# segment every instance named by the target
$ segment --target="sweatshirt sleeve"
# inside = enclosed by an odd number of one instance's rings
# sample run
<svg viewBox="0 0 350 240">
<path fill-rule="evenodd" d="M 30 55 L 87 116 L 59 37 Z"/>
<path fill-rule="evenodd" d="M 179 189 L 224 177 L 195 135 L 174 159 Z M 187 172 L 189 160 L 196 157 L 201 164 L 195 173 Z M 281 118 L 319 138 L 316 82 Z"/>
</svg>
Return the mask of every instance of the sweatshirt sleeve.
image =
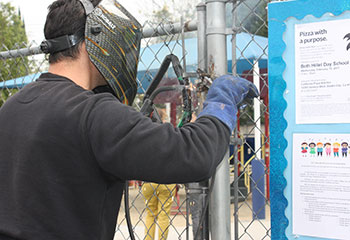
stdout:
<svg viewBox="0 0 350 240">
<path fill-rule="evenodd" d="M 203 117 L 196 120 L 196 122 L 187 124 L 181 128 L 175 128 L 169 123 L 155 123 L 130 107 L 121 104 L 113 99 L 105 98 L 97 101 L 88 116 L 86 126 L 86 130 L 90 146 L 97 161 L 103 170 L 116 177 L 125 180 L 140 180 L 161 183 L 181 183 L 201 181 L 211 177 L 227 150 L 230 136 L 229 130 L 224 124 L 214 117 Z"/>
</svg>

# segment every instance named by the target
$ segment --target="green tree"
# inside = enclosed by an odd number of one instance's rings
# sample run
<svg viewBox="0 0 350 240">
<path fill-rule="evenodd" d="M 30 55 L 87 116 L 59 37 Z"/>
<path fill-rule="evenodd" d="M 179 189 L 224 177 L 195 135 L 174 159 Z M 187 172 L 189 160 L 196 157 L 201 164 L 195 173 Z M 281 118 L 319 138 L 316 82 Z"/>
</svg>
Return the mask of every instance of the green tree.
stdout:
<svg viewBox="0 0 350 240">
<path fill-rule="evenodd" d="M 268 36 L 268 29 L 267 8 L 268 0 L 262 0 L 254 7 L 251 15 L 249 19 L 249 24 L 246 24 L 246 28 L 250 33 L 261 36 L 266 37 Z"/>
<path fill-rule="evenodd" d="M 6 100 L 17 92 L 18 92 L 18 89 L 1 89 L 0 92 L 0 107 L 4 104 Z"/>
<path fill-rule="evenodd" d="M 22 48 L 27 46 L 28 40 L 26 34 L 24 22 L 22 21 L 20 11 L 16 11 L 14 7 L 10 3 L 6 3 L 0 2 L 0 51 L 4 51 Z M 30 73 L 30 63 L 27 57 L 23 57 L 21 58 L 4 60 L 0 60 L 1 61 L 0 68 L 0 82 L 26 75 Z"/>
<path fill-rule="evenodd" d="M 232 27 L 233 20 L 232 19 L 232 9 L 235 13 L 236 26 L 239 32 L 247 32 L 256 35 L 267 37 L 267 32 L 268 34 L 267 28 L 268 24 L 267 17 L 267 5 L 270 0 L 247 0 L 243 1 L 239 1 L 235 4 L 229 3 L 226 10 L 227 20 L 227 26 L 228 28 Z"/>
</svg>

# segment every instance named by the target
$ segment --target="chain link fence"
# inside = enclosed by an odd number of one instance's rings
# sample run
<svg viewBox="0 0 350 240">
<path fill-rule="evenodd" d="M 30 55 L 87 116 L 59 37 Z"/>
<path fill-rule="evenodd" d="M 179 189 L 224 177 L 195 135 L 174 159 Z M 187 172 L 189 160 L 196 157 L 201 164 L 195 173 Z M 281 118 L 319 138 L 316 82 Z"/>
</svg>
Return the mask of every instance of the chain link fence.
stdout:
<svg viewBox="0 0 350 240">
<path fill-rule="evenodd" d="M 227 36 L 228 68 L 233 75 L 241 76 L 257 84 L 262 95 L 255 102 L 240 109 L 237 128 L 235 132 L 230 150 L 231 239 L 270 239 L 269 168 L 269 122 L 268 99 L 267 57 L 267 5 L 270 0 L 251 0 L 237 1 L 233 0 L 226 3 L 226 18 L 227 28 L 233 32 Z M 126 210 L 130 212 L 132 226 L 136 239 L 151 239 L 154 234 L 156 239 L 193 239 L 191 213 L 190 208 L 191 204 L 185 185 L 160 185 L 135 181 L 129 181 L 129 210 L 122 204 L 116 227 L 115 239 L 130 239 L 125 214 Z M 156 24 L 149 22 L 144 23 L 144 37 L 142 44 L 141 56 L 137 78 L 139 89 L 133 107 L 140 111 L 144 94 L 165 57 L 170 54 L 176 55 L 179 59 L 195 88 L 198 64 L 197 45 L 196 33 L 197 25 L 196 21 L 173 23 L 165 19 Z M 0 53 L 15 56 L 4 60 L 0 60 L 0 106 L 10 97 L 27 84 L 38 78 L 41 73 L 48 70 L 48 63 L 43 54 L 37 54 L 36 43 L 26 44 L 18 44 L 15 49 L 8 49 L 0 44 Z M 164 121 L 170 122 L 176 126 L 182 113 L 182 103 L 181 94 L 174 91 L 159 96 L 155 101 L 159 113 Z M 177 83 L 174 71 L 170 68 L 165 75 L 161 85 L 173 85 Z M 200 107 L 202 100 L 194 93 L 193 98 L 195 111 Z M 25 54 L 19 54 L 9 50 L 25 49 Z M 215 223 L 211 222 L 209 228 Z"/>
<path fill-rule="evenodd" d="M 185 189 L 183 185 L 173 184 L 168 185 L 131 181 L 129 184 L 129 208 L 135 239 L 190 239 L 188 230 L 189 222 L 188 207 L 186 193 Z M 138 70 L 138 76 L 139 90 L 134 105 L 135 109 L 141 109 L 142 101 L 147 88 L 157 72 L 166 56 L 170 54 L 174 54 L 179 58 L 181 65 L 184 65 L 184 59 L 188 57 L 188 53 L 185 49 L 185 43 L 182 39 L 182 29 L 179 23 L 175 24 L 165 19 L 161 22 L 156 24 L 149 22 L 144 23 L 144 37 L 142 44 L 141 57 Z M 179 123 L 179 119 L 182 113 L 182 100 L 179 92 L 173 91 L 165 94 L 160 94 L 154 101 L 158 111 L 162 118 L 163 122 L 170 122 L 175 126 Z M 129 235 L 125 215 L 125 206 L 122 206 L 119 214 L 116 231 L 115 239 L 129 239 Z M 177 79 L 171 66 L 161 81 L 160 86 L 174 85 L 178 84 Z"/>
<path fill-rule="evenodd" d="M 11 53 L 17 57 L 10 57 L 5 60 L 0 60 L 0 106 L 11 96 L 28 83 L 33 81 L 37 79 L 40 74 L 40 72 L 47 71 L 48 67 L 48 64 L 43 54 L 39 55 L 31 55 L 27 56 L 26 54 L 16 54 L 17 50 L 24 49 L 29 52 L 32 47 L 38 45 L 34 42 L 29 44 L 25 43 L 15 43 L 16 48 L 12 49 L 8 49 L 5 45 L 0 45 L 0 52 L 5 53 L 3 54 L 11 56 Z"/>
<path fill-rule="evenodd" d="M 259 36 L 263 36 L 267 37 L 267 9 L 268 0 L 263 0 L 259 1 L 232 1 L 233 31 L 238 34 L 249 34 L 249 40 L 241 47 L 236 44 L 236 60 L 232 65 L 233 72 L 255 83 L 260 90 L 261 95 L 259 100 L 254 100 L 253 109 L 249 106 L 241 110 L 239 119 L 240 123 L 237 129 L 236 136 L 242 140 L 242 144 L 234 152 L 235 159 L 234 164 L 234 169 L 238 169 L 236 176 L 233 183 L 235 194 L 238 198 L 234 203 L 233 211 L 234 219 L 234 233 L 235 239 L 271 239 L 270 225 L 269 180 L 269 133 L 268 92 L 267 61 L 268 47 L 267 42 L 261 42 L 258 40 Z M 254 58 L 247 57 L 249 46 L 253 46 L 260 51 Z M 251 69 L 239 71 L 239 65 L 241 61 L 246 62 Z M 239 15 L 239 12 L 246 12 L 246 15 Z"/>
</svg>

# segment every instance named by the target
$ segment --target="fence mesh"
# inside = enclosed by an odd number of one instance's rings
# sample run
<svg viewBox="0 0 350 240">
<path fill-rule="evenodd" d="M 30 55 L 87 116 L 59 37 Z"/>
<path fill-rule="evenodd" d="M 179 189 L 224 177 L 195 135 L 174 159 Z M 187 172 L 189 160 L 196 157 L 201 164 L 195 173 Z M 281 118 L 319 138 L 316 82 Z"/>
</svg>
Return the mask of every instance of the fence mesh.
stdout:
<svg viewBox="0 0 350 240">
<path fill-rule="evenodd" d="M 267 37 L 267 8 L 268 0 L 262 0 L 258 1 L 232 1 L 232 16 L 233 28 L 237 35 L 246 34 L 249 36 L 246 42 L 242 45 L 236 44 L 236 60 L 232 62 L 234 73 L 241 76 L 260 85 L 260 97 L 254 105 L 248 106 L 240 111 L 239 119 L 240 123 L 237 129 L 237 135 L 242 141 L 242 145 L 235 149 L 234 153 L 236 164 L 232 163 L 232 165 L 237 167 L 238 172 L 231 185 L 234 186 L 239 186 L 232 191 L 237 191 L 238 199 L 233 205 L 232 209 L 233 215 L 234 233 L 235 239 L 271 239 L 270 220 L 269 181 L 269 120 L 268 101 L 267 52 L 268 46 L 266 41 L 260 41 L 259 36 Z M 249 48 L 253 46 L 260 53 L 253 58 L 249 58 Z M 248 69 L 240 72 L 240 65 L 243 61 L 249 66 Z"/>
<path fill-rule="evenodd" d="M 0 106 L 11 96 L 15 93 L 27 83 L 35 80 L 40 74 L 40 72 L 47 71 L 48 65 L 44 55 L 21 56 L 5 60 L 1 60 L 0 69 Z M 37 43 L 33 42 L 29 44 L 25 43 L 19 43 L 15 44 L 16 47 L 11 50 L 17 50 L 25 48 L 30 48 Z M 5 45 L 0 45 L 0 52 L 5 52 L 10 50 Z"/>
<path fill-rule="evenodd" d="M 161 185 L 148 183 L 144 183 L 139 181 L 131 181 L 129 189 L 130 200 L 129 201 L 130 206 L 129 209 L 136 239 L 155 239 L 173 239 L 188 239 L 188 215 L 186 191 L 183 185 Z M 139 89 L 134 106 L 139 110 L 141 107 L 142 101 L 144 94 L 164 59 L 167 55 L 172 54 L 177 56 L 182 64 L 187 52 L 183 50 L 183 46 L 181 34 L 173 34 L 170 27 L 173 23 L 164 19 L 161 23 L 155 24 L 147 21 L 144 25 L 144 29 L 150 29 L 154 32 L 153 36 L 143 39 L 142 44 L 141 57 L 138 75 Z M 170 122 L 177 126 L 182 111 L 181 106 L 182 102 L 178 92 L 168 92 L 170 93 L 160 95 L 155 99 L 156 107 L 164 122 Z M 122 206 L 120 211 L 116 230 L 115 239 L 129 239 L 129 234 L 127 228 L 127 223 L 124 216 L 126 207 Z M 177 84 L 177 80 L 171 65 L 161 82 L 159 86 L 172 85 Z M 164 31 L 167 35 L 157 36 L 158 31 Z"/>
<path fill-rule="evenodd" d="M 232 239 L 271 239 L 270 222 L 269 185 L 269 132 L 267 58 L 267 41 L 260 41 L 267 36 L 267 4 L 270 0 L 245 0 L 243 1 L 230 1 L 227 5 L 227 19 L 228 27 L 233 29 L 236 50 L 229 69 L 233 69 L 233 75 L 239 75 L 252 81 L 259 81 L 261 96 L 255 105 L 251 104 L 240 110 L 239 119 L 236 136 L 242 140 L 241 144 L 230 148 L 231 160 L 231 221 Z M 136 180 L 129 183 L 129 208 L 134 233 L 137 239 L 151 239 L 154 230 L 157 239 L 183 239 L 193 239 L 188 197 L 184 185 L 159 185 L 141 182 Z M 144 94 L 146 90 L 166 55 L 173 54 L 179 57 L 181 63 L 187 62 L 186 67 L 187 71 L 196 72 L 196 64 L 190 62 L 191 52 L 196 51 L 190 41 L 183 44 L 182 35 L 171 30 L 172 23 L 165 19 L 158 23 L 145 22 L 144 28 L 153 30 L 154 35 L 143 39 L 137 80 L 139 84 L 139 90 L 133 107 L 140 111 Z M 21 56 L 1 61 L 0 70 L 0 106 L 10 97 L 26 84 L 37 79 L 40 73 L 48 70 L 48 64 L 44 54 L 40 55 Z M 177 91 L 159 96 L 155 102 L 159 112 L 164 120 L 176 125 L 182 113 L 182 106 L 181 97 Z M 130 239 L 125 216 L 125 208 L 122 203 L 117 223 L 115 239 Z M 170 69 L 162 81 L 162 85 L 170 85 L 176 83 L 174 71 Z M 29 48 L 37 43 L 25 44 L 18 43 L 15 49 Z M 252 47 L 259 50 L 260 54 L 252 59 L 250 52 Z M 239 36 L 245 36 L 244 44 L 238 44 Z M 9 51 L 6 46 L 0 45 L 0 52 Z M 159 29 L 163 30 L 166 34 L 158 36 Z M 238 201 L 233 197 L 238 194 Z M 242 63 L 245 67 L 242 71 Z M 256 112 L 258 105 L 260 110 Z"/>
</svg>

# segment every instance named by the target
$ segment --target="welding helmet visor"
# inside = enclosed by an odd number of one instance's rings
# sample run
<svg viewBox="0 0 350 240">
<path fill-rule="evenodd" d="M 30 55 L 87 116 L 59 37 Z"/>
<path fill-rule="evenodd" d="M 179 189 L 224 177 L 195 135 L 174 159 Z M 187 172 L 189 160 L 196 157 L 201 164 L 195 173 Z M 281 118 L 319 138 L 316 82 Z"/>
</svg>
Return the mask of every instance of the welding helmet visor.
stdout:
<svg viewBox="0 0 350 240">
<path fill-rule="evenodd" d="M 85 29 L 85 38 L 86 48 L 90 59 L 106 80 L 119 100 L 127 105 L 131 105 L 137 93 L 137 67 L 139 59 L 141 38 L 142 36 L 141 26 L 137 20 L 121 5 L 115 0 L 102 0 L 91 12 L 87 12 L 88 11 L 84 4 L 84 0 L 81 0 L 84 6 L 87 13 L 87 17 Z"/>
</svg>

